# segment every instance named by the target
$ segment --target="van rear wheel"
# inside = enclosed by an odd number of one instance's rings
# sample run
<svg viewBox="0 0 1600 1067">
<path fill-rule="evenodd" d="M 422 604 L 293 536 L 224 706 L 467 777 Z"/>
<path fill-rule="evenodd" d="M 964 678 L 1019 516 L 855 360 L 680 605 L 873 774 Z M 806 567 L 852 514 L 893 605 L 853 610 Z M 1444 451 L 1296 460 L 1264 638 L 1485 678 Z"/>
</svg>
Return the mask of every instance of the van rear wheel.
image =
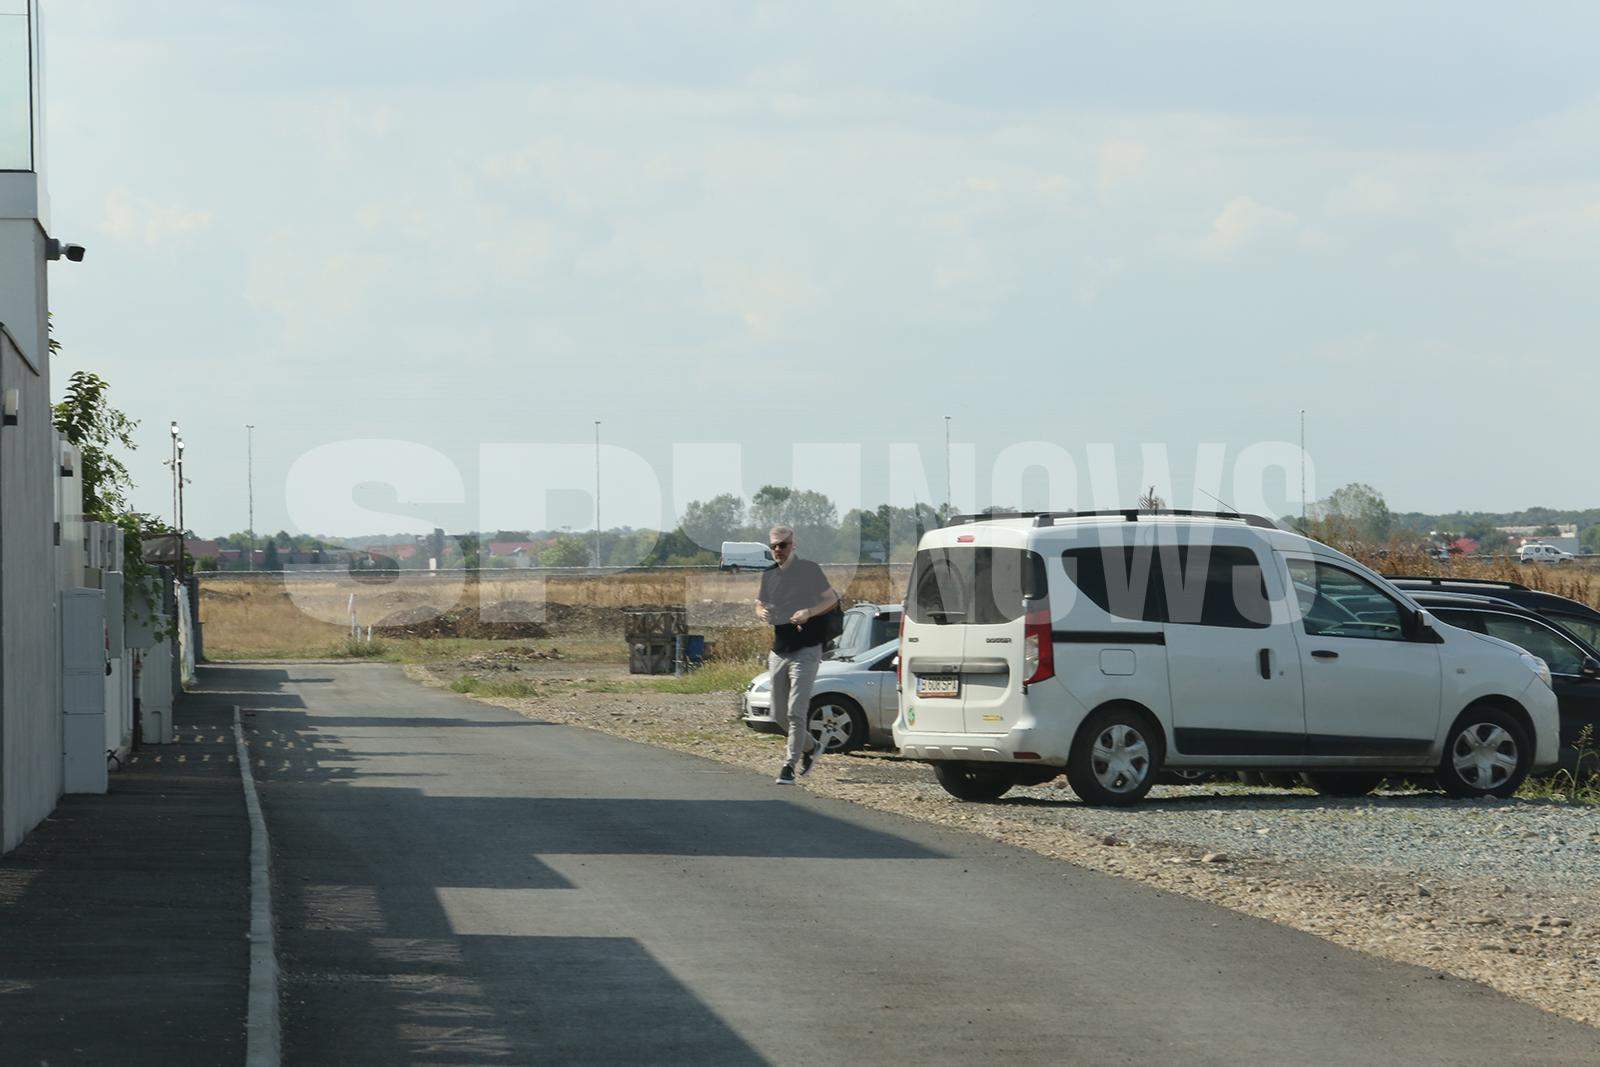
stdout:
<svg viewBox="0 0 1600 1067">
<path fill-rule="evenodd" d="M 1136 803 L 1148 793 L 1159 772 L 1162 755 L 1162 742 L 1145 717 L 1131 708 L 1109 707 L 1093 713 L 1080 730 L 1069 757 L 1067 771 L 1069 784 L 1085 804 L 1093 806 L 1124 806 Z"/>
<path fill-rule="evenodd" d="M 942 761 L 935 764 L 935 774 L 939 783 L 950 795 L 965 801 L 989 801 L 996 800 L 1007 792 L 1015 782 L 1014 777 L 1004 772 L 1010 768 L 990 767 L 984 764 L 955 761 Z"/>
</svg>

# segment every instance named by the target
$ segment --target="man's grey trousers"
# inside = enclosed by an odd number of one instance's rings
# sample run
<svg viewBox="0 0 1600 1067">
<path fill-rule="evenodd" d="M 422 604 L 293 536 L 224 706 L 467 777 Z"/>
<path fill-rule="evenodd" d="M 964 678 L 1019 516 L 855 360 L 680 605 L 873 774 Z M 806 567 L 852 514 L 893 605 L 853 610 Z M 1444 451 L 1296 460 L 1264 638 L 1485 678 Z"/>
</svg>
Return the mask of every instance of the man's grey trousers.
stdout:
<svg viewBox="0 0 1600 1067">
<path fill-rule="evenodd" d="M 822 651 L 822 645 L 812 645 L 793 652 L 784 653 L 770 652 L 768 666 L 771 673 L 772 712 L 775 718 L 787 725 L 787 764 L 796 765 L 804 752 L 815 747 L 815 742 L 809 731 L 809 705 Z"/>
</svg>

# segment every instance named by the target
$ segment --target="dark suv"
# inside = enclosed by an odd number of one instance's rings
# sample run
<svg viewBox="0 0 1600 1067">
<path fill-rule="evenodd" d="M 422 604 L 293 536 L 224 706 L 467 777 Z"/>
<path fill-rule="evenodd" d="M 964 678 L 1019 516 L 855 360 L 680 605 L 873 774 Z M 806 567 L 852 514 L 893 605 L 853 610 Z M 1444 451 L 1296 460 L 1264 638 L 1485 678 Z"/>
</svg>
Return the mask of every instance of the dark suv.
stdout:
<svg viewBox="0 0 1600 1067">
<path fill-rule="evenodd" d="M 1484 579 L 1409 577 L 1390 577 L 1394 584 L 1412 594 L 1434 592 L 1478 595 L 1508 602 L 1538 614 L 1570 631 L 1593 648 L 1600 648 L 1600 611 L 1584 603 L 1554 594 L 1534 590 L 1519 583 Z"/>
<path fill-rule="evenodd" d="M 1594 745 L 1600 748 L 1600 649 L 1567 627 L 1565 622 L 1499 597 L 1455 592 L 1422 591 L 1413 587 L 1408 590 L 1417 603 L 1441 622 L 1510 642 L 1543 659 L 1550 668 L 1552 685 L 1559 701 L 1562 767 L 1575 769 L 1578 754 L 1574 746 L 1585 725 L 1592 728 Z M 1567 604 L 1577 603 L 1558 597 L 1552 598 Z M 1588 764 L 1585 769 L 1600 770 Z"/>
</svg>

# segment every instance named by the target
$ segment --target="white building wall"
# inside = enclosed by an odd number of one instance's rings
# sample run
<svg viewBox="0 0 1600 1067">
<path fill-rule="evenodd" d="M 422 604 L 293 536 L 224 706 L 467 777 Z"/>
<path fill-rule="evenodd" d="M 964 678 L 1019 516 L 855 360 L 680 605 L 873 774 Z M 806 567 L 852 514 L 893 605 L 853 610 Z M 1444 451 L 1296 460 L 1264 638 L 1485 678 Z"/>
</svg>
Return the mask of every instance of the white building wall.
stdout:
<svg viewBox="0 0 1600 1067">
<path fill-rule="evenodd" d="M 0 851 L 8 850 L 52 810 L 61 792 L 62 726 L 58 701 L 59 657 L 55 595 L 58 566 L 54 541 L 55 497 L 59 465 L 53 451 L 44 302 L 44 234 L 34 220 L 0 217 L 0 320 L 6 331 L 0 338 L 0 389 L 18 389 L 20 405 L 18 424 L 0 427 Z M 0 187 L 0 215 L 4 215 L 4 189 Z M 33 176 L 5 174 L 1 181 Z"/>
<path fill-rule="evenodd" d="M 0 96 L 5 112 L 0 118 L 0 307 L 0 389 L 17 389 L 21 405 L 17 425 L 0 426 L 0 852 L 11 849 L 52 810 L 62 790 L 63 723 L 57 587 L 59 566 L 55 527 L 59 466 L 51 418 L 47 323 L 46 244 L 49 219 L 44 180 L 42 62 L 36 3 L 11 3 L 9 13 L 25 12 L 29 20 L 29 56 L 25 66 L 11 52 L 0 65 Z"/>
</svg>

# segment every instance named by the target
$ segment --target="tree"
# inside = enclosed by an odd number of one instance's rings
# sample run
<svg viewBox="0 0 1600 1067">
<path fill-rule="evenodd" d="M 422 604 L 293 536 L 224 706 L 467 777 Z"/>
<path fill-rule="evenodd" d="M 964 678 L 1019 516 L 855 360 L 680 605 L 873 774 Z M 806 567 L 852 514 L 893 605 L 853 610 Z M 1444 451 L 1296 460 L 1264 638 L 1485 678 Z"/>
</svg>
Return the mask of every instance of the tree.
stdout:
<svg viewBox="0 0 1600 1067">
<path fill-rule="evenodd" d="M 69 443 L 77 447 L 81 454 L 81 471 L 84 488 L 84 516 L 92 521 L 112 522 L 117 514 L 128 511 L 126 495 L 133 485 L 128 469 L 111 451 L 118 445 L 131 451 L 136 447 L 131 435 L 139 423 L 110 405 L 107 396 L 109 384 L 98 375 L 85 371 L 76 371 L 70 376 L 65 397 L 53 407 L 55 427 Z M 52 350 L 59 347 L 52 339 Z"/>
<path fill-rule="evenodd" d="M 692 501 L 685 508 L 678 528 L 695 543 L 708 549 L 719 549 L 722 541 L 740 539 L 740 534 L 745 524 L 745 507 L 742 499 L 730 493 L 723 493 L 704 501 Z"/>
<path fill-rule="evenodd" d="M 826 495 L 812 490 L 795 490 L 780 486 L 766 485 L 752 495 L 749 522 L 762 534 L 775 525 L 789 526 L 794 530 L 802 553 L 810 559 L 825 560 L 832 556 L 839 538 L 840 528 L 836 507 Z M 853 551 L 856 546 L 846 546 Z"/>
<path fill-rule="evenodd" d="M 276 539 L 269 539 L 264 550 L 263 570 L 270 571 L 281 571 L 283 567 L 280 558 Z"/>
<path fill-rule="evenodd" d="M 1137 503 L 1140 510 L 1148 512 L 1156 512 L 1166 509 L 1166 503 L 1156 492 L 1155 486 L 1151 485 L 1145 494 L 1140 497 Z"/>
<path fill-rule="evenodd" d="M 539 556 L 540 565 L 548 567 L 581 567 L 589 564 L 591 556 L 591 544 L 587 539 L 571 534 L 564 534 L 559 536 L 550 544 L 541 549 Z"/>
<path fill-rule="evenodd" d="M 456 540 L 462 554 L 462 566 L 469 570 L 479 569 L 481 563 L 481 553 L 482 547 L 480 534 L 468 533 L 459 536 Z"/>
<path fill-rule="evenodd" d="M 1584 550 L 1593 553 L 1600 553 L 1600 524 L 1590 526 L 1583 530 L 1580 539 L 1580 543 Z"/>
<path fill-rule="evenodd" d="M 1352 483 L 1336 490 L 1316 506 L 1315 536 L 1334 544 L 1349 543 L 1377 544 L 1387 541 L 1391 533 L 1392 516 L 1381 493 L 1364 483 Z"/>
</svg>

